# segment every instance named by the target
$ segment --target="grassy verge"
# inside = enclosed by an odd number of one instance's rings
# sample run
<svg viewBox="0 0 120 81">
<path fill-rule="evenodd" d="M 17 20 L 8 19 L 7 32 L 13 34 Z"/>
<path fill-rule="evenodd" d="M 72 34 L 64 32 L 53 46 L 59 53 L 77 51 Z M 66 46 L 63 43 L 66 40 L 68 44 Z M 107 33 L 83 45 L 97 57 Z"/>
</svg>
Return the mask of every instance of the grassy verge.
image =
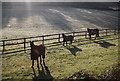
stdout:
<svg viewBox="0 0 120 81">
<path fill-rule="evenodd" d="M 35 74 L 32 68 L 30 68 L 31 64 L 30 56 L 29 51 L 26 53 L 22 54 L 18 54 L 18 52 L 15 56 L 5 57 L 4 56 L 2 63 L 3 63 L 2 67 L 2 73 L 3 79 L 37 79 L 35 78 L 44 79 L 64 79 L 71 75 L 73 73 L 83 71 L 87 71 L 92 77 L 96 78 L 100 76 L 108 69 L 109 69 L 118 64 L 118 41 L 117 36 L 113 35 L 113 36 L 106 37 L 95 40 L 91 40 L 91 41 L 87 39 L 80 40 L 76 40 L 73 44 L 74 45 L 69 45 L 64 47 L 62 44 L 57 46 L 51 47 L 49 47 L 54 49 L 48 49 L 46 52 L 45 66 L 40 66 L 40 69 L 37 69 L 36 62 L 35 63 L 34 70 L 35 68 Z M 85 41 L 82 40 L 87 40 Z"/>
</svg>

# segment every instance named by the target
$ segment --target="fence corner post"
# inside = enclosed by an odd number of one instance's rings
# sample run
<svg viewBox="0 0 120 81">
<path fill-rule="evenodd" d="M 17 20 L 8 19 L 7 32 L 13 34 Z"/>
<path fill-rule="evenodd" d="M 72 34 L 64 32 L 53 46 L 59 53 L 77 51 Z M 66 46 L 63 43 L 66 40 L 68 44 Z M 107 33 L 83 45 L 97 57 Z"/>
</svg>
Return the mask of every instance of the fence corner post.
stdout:
<svg viewBox="0 0 120 81">
<path fill-rule="evenodd" d="M 5 49 L 5 41 L 3 39 L 3 46 L 2 55 L 4 53 Z"/>
<path fill-rule="evenodd" d="M 24 38 L 24 51 L 26 54 L 26 38 Z"/>
<path fill-rule="evenodd" d="M 42 44 L 44 44 L 44 36 L 42 36 Z"/>
<path fill-rule="evenodd" d="M 116 35 L 116 29 L 114 29 L 114 35 Z"/>
<path fill-rule="evenodd" d="M 120 29 L 118 29 L 118 35 L 120 33 Z"/>
</svg>

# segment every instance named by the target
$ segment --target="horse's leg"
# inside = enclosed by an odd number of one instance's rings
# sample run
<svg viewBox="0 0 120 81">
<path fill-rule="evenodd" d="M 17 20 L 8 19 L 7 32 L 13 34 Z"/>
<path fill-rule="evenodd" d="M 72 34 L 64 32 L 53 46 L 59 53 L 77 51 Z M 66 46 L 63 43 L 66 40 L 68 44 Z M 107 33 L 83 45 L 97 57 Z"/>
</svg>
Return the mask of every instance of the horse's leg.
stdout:
<svg viewBox="0 0 120 81">
<path fill-rule="evenodd" d="M 99 38 L 99 34 L 98 32 L 98 36 Z"/>
<path fill-rule="evenodd" d="M 97 32 L 96 34 L 96 38 L 100 37 L 99 36 Z"/>
<path fill-rule="evenodd" d="M 37 66 L 39 69 L 39 62 L 37 57 Z"/>
<path fill-rule="evenodd" d="M 32 60 L 32 64 L 31 68 L 33 68 L 34 64 L 34 60 Z"/>
<path fill-rule="evenodd" d="M 42 59 L 40 54 L 40 64 L 42 64 Z"/>
<path fill-rule="evenodd" d="M 72 44 L 72 39 L 71 41 L 71 46 Z"/>
<path fill-rule="evenodd" d="M 91 41 L 91 34 L 89 34 L 89 38 Z"/>
<path fill-rule="evenodd" d="M 99 37 L 99 31 L 97 34 L 97 37 Z"/>
<path fill-rule="evenodd" d="M 45 66 L 44 58 L 45 60 L 45 53 L 43 56 L 42 54 L 43 64 Z"/>
<path fill-rule="evenodd" d="M 63 45 L 64 47 L 64 43 L 63 41 Z"/>
<path fill-rule="evenodd" d="M 96 33 L 95 40 L 97 38 L 97 34 Z"/>
</svg>

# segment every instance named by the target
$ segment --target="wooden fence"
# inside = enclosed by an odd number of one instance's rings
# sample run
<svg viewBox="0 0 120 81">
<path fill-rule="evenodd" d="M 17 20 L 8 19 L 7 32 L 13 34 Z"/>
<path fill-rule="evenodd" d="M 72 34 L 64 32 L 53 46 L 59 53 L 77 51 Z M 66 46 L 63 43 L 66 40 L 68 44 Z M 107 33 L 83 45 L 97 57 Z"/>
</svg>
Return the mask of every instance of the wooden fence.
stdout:
<svg viewBox="0 0 120 81">
<path fill-rule="evenodd" d="M 1 40 L 0 43 L 0 47 L 2 47 L 2 54 L 9 54 L 19 52 L 25 52 L 26 54 L 27 50 L 30 50 L 30 47 L 29 42 L 31 41 L 44 43 L 47 47 L 48 44 L 53 44 L 53 42 L 61 43 L 62 35 L 62 33 L 58 34 L 56 34 L 46 35 L 33 37 L 29 37 L 23 38 L 13 39 Z M 100 29 L 100 35 L 107 36 L 105 35 L 114 34 L 114 35 L 120 32 L 116 29 Z M 80 31 L 78 32 L 74 32 L 64 33 L 67 34 L 71 34 L 75 36 L 73 37 L 81 37 L 86 38 L 86 35 L 87 31 Z M 50 43 L 46 42 L 48 41 L 52 41 L 51 40 L 53 41 Z"/>
</svg>

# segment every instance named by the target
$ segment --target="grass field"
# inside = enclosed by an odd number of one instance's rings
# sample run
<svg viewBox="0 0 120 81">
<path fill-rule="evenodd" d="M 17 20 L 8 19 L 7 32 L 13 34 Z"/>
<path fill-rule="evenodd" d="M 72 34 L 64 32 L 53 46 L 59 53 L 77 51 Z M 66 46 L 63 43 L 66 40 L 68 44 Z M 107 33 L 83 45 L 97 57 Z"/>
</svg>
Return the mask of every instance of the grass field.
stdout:
<svg viewBox="0 0 120 81">
<path fill-rule="evenodd" d="M 101 9 L 82 8 L 74 7 L 66 7 L 60 6 L 62 7 L 37 6 L 32 6 L 28 5 L 20 6 L 19 4 L 15 3 L 17 5 L 11 5 L 14 7 L 10 8 L 6 6 L 8 8 L 4 8 L 5 5 L 3 3 L 3 8 L 2 15 L 3 13 L 2 20 L 3 18 L 2 29 L 2 39 L 6 39 L 17 38 L 29 37 L 43 35 L 53 34 L 57 33 L 61 33 L 77 31 L 86 31 L 86 28 L 96 28 L 101 29 L 105 28 L 112 29 L 117 29 L 118 27 L 118 11 L 109 10 Z M 50 31 L 45 31 L 48 30 Z M 96 8 L 95 6 L 94 8 Z M 87 4 L 86 5 L 87 7 Z M 89 5 L 88 6 L 89 8 Z M 29 7 L 26 7 L 27 6 Z"/>
<path fill-rule="evenodd" d="M 45 65 L 40 65 L 40 69 L 37 68 L 36 62 L 35 61 L 34 69 L 31 68 L 31 63 L 29 51 L 27 53 L 21 54 L 18 53 L 13 56 L 4 57 L 2 63 L 2 75 L 3 79 L 42 79 L 65 79 L 69 76 L 76 72 L 78 72 L 83 71 L 88 72 L 91 77 L 97 78 L 103 74 L 104 74 L 105 71 L 110 69 L 116 65 L 117 65 L 119 61 L 118 58 L 118 36 L 116 35 L 111 35 L 113 36 L 103 37 L 99 38 L 101 39 L 94 40 L 82 39 L 87 41 L 78 40 L 80 39 L 74 41 L 73 45 L 63 46 L 62 45 L 62 44 L 57 46 L 51 47 L 52 49 L 47 48 L 45 61 Z"/>
</svg>

